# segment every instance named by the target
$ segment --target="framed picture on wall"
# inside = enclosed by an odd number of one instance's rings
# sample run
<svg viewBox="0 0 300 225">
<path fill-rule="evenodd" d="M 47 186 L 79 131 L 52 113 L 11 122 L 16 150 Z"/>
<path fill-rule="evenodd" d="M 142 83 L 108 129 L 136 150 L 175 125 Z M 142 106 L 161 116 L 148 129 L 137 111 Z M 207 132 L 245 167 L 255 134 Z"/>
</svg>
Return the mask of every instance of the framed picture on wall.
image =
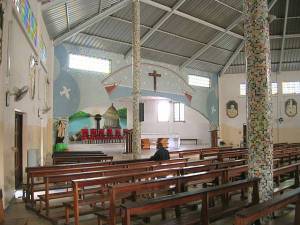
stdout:
<svg viewBox="0 0 300 225">
<path fill-rule="evenodd" d="M 287 116 L 292 117 L 296 116 L 297 114 L 297 103 L 295 99 L 288 99 L 285 103 L 285 112 Z"/>
<path fill-rule="evenodd" d="M 234 118 L 238 116 L 238 103 L 235 101 L 233 100 L 231 100 L 227 102 L 226 107 L 226 113 L 229 118 Z"/>
</svg>

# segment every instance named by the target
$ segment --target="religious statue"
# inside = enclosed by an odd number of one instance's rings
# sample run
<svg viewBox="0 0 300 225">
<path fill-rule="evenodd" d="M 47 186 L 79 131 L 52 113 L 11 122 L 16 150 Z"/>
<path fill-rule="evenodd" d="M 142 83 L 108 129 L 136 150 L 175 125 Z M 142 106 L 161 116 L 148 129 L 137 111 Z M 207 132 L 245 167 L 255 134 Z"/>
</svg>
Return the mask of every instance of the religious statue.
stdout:
<svg viewBox="0 0 300 225">
<path fill-rule="evenodd" d="M 238 113 L 238 106 L 237 102 L 236 102 L 233 100 L 229 101 L 228 101 L 226 105 L 226 113 L 229 118 L 233 118 L 237 117 Z"/>
<path fill-rule="evenodd" d="M 31 99 L 34 99 L 35 95 L 35 83 L 36 77 L 37 65 L 37 61 L 33 55 L 31 57 L 30 55 L 29 66 L 29 71 L 30 83 L 30 87 L 29 91 L 30 93 Z"/>
<path fill-rule="evenodd" d="M 285 103 L 285 112 L 287 116 L 292 117 L 296 116 L 297 114 L 297 102 L 293 99 L 288 99 Z"/>
<path fill-rule="evenodd" d="M 66 122 L 62 120 L 60 120 L 57 122 L 56 129 L 57 127 L 57 132 L 56 143 L 63 143 L 65 135 L 66 126 Z"/>
</svg>

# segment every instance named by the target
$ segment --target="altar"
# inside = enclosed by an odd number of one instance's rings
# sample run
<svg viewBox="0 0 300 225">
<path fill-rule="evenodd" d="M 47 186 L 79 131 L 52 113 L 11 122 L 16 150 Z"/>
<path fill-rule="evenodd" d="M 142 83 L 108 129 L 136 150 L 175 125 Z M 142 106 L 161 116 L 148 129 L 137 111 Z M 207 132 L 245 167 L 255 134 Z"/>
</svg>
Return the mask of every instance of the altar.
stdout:
<svg viewBox="0 0 300 225">
<path fill-rule="evenodd" d="M 180 145 L 180 136 L 177 134 L 167 134 L 149 133 L 145 133 L 141 134 L 142 145 L 142 149 L 150 149 L 151 144 L 152 145 L 156 147 L 157 143 L 162 143 L 165 148 L 166 146 L 169 150 L 178 149 L 179 149 Z"/>
</svg>

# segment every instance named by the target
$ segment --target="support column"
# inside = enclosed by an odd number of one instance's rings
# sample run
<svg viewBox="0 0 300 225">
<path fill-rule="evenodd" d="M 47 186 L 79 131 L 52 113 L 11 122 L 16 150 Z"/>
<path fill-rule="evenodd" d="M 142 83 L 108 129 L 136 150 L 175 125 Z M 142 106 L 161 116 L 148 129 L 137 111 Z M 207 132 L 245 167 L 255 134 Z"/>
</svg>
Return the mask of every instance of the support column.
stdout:
<svg viewBox="0 0 300 225">
<path fill-rule="evenodd" d="M 270 44 L 268 14 L 268 0 L 244 0 L 245 20 L 244 26 L 246 42 L 245 45 L 245 50 L 247 62 L 247 114 L 248 136 L 249 158 L 248 164 L 249 166 L 249 177 L 257 177 L 261 178 L 260 185 L 260 201 L 263 202 L 271 198 L 273 193 L 273 151 L 272 128 L 271 92 L 271 65 Z"/>
<path fill-rule="evenodd" d="M 132 42 L 132 74 L 133 72 L 132 78 L 132 82 L 133 90 L 132 88 L 133 102 L 133 156 L 135 159 L 139 158 L 141 151 L 141 128 L 139 118 L 139 113 L 140 91 L 140 79 L 141 69 L 140 36 L 140 0 L 132 0 L 132 11 L 133 15 L 132 20 L 133 27 Z"/>
</svg>

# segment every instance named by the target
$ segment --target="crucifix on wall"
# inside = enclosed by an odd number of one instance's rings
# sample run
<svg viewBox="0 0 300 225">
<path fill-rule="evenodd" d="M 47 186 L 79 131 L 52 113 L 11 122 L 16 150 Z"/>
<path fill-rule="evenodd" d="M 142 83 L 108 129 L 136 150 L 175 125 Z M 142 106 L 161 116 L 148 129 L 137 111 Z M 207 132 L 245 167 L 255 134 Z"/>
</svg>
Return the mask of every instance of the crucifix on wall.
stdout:
<svg viewBox="0 0 300 225">
<path fill-rule="evenodd" d="M 149 76 L 152 76 L 154 80 L 154 90 L 156 93 L 157 87 L 157 82 L 156 78 L 159 77 L 161 77 L 161 74 L 158 74 L 154 69 L 153 73 L 149 73 Z"/>
</svg>

